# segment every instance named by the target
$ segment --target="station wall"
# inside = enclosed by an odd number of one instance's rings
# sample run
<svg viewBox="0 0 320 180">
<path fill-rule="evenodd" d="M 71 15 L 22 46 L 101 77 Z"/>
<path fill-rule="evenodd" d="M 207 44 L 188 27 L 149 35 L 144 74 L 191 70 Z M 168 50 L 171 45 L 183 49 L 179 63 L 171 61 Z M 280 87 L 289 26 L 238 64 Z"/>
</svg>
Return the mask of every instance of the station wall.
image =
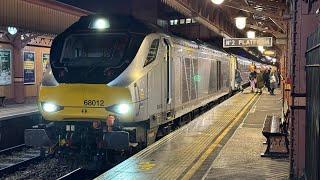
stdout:
<svg viewBox="0 0 320 180">
<path fill-rule="evenodd" d="M 50 52 L 50 48 L 48 47 L 44 47 L 30 46 L 28 45 L 22 49 L 21 57 L 20 60 L 24 62 L 24 52 L 30 52 L 34 53 L 34 73 L 35 79 L 34 83 L 26 84 L 24 84 L 24 89 L 26 100 L 27 101 L 31 101 L 35 100 L 38 95 L 39 86 L 41 82 L 43 74 L 44 66 L 45 68 L 43 61 L 43 54 L 49 54 Z M 11 52 L 11 56 L 10 60 L 11 66 L 10 70 L 11 82 L 6 85 L 5 85 L 1 83 L 0 88 L 0 96 L 6 96 L 10 103 L 14 98 L 15 97 L 14 90 L 14 75 L 13 50 L 13 46 L 7 43 L 0 43 L 0 50 L 10 50 Z M 2 68 L 0 73 L 2 73 L 3 72 Z M 0 58 L 0 63 L 2 63 L 1 60 Z"/>
</svg>

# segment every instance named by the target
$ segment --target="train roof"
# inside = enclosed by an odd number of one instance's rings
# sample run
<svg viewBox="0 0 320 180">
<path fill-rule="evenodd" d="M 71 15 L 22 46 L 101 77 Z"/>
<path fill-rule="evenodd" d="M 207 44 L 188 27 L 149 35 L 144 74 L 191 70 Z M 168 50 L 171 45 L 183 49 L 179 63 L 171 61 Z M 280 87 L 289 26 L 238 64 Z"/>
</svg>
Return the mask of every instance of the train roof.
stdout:
<svg viewBox="0 0 320 180">
<path fill-rule="evenodd" d="M 79 20 L 69 27 L 64 33 L 65 34 L 73 33 L 94 32 L 129 32 L 142 34 L 146 35 L 152 33 L 163 32 L 163 30 L 159 27 L 153 24 L 137 19 L 132 16 L 118 15 L 104 15 L 96 14 L 94 15 L 82 16 Z M 105 19 L 108 23 L 109 27 L 108 27 L 103 30 L 93 29 L 93 28 L 89 26 L 96 20 L 98 19 L 101 18 Z"/>
</svg>

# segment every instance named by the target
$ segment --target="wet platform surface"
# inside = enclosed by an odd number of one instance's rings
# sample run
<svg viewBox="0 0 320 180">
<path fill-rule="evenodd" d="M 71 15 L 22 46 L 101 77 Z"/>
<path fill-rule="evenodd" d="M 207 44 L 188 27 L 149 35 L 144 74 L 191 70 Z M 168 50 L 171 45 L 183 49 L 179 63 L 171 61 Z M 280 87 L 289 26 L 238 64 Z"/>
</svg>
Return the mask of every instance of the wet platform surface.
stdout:
<svg viewBox="0 0 320 180">
<path fill-rule="evenodd" d="M 255 179 L 259 180 L 264 179 L 289 179 L 289 162 L 288 158 L 282 159 L 273 159 L 259 156 L 266 150 L 266 145 L 262 144 L 266 140 L 262 134 L 262 131 L 264 120 L 267 114 L 272 115 L 272 114 L 281 116 L 281 110 L 282 104 L 280 92 L 277 92 L 276 96 L 271 96 L 267 93 L 260 96 L 257 101 L 250 110 L 247 116 L 243 121 L 235 132 L 222 148 L 218 155 L 217 154 L 213 162 L 203 165 L 196 174 L 193 175 L 192 179 L 237 179 Z"/>
<path fill-rule="evenodd" d="M 287 179 L 289 172 L 289 163 L 287 159 L 274 160 L 269 158 L 261 158 L 259 154 L 265 151 L 266 145 L 262 144 L 265 140 L 261 132 L 264 120 L 266 114 L 277 114 L 281 113 L 281 95 L 272 96 L 265 94 L 260 96 L 256 94 L 246 93 L 241 93 L 232 97 L 178 130 L 166 136 L 155 143 L 98 177 L 97 179 Z"/>
<path fill-rule="evenodd" d="M 0 121 L 19 117 L 26 116 L 37 113 L 39 112 L 38 107 L 36 104 L 10 104 L 0 108 Z"/>
</svg>

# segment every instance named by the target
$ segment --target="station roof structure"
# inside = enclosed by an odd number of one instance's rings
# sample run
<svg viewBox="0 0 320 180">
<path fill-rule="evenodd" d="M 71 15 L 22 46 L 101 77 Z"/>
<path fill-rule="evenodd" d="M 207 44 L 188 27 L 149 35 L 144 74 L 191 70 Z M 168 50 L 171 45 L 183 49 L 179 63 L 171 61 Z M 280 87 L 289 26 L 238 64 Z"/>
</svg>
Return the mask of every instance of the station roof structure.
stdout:
<svg viewBox="0 0 320 180">
<path fill-rule="evenodd" d="M 47 34 L 57 34 L 61 32 L 69 26 L 74 22 L 80 18 L 78 17 L 89 14 L 91 12 L 78 8 L 59 2 L 52 0 L 5 0 L 0 2 L 0 25 L 1 29 L 5 31 L 7 26 L 15 27 L 21 31 L 27 31 L 40 33 Z"/>
</svg>

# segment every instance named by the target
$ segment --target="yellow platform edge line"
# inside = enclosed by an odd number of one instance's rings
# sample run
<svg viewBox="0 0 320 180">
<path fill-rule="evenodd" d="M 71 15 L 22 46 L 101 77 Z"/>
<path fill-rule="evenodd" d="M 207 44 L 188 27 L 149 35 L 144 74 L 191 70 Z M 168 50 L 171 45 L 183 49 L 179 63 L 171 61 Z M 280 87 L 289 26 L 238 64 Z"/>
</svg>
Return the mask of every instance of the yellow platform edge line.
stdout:
<svg viewBox="0 0 320 180">
<path fill-rule="evenodd" d="M 244 107 L 236 117 L 231 122 L 226 128 L 224 128 L 220 134 L 213 143 L 209 147 L 201 156 L 198 160 L 182 178 L 182 180 L 186 180 L 190 179 L 201 166 L 203 163 L 208 157 L 216 148 L 217 146 L 228 133 L 238 121 L 242 119 L 243 115 L 244 115 L 249 112 L 250 108 L 250 107 L 255 100 L 258 96 L 256 93 Z"/>
</svg>

